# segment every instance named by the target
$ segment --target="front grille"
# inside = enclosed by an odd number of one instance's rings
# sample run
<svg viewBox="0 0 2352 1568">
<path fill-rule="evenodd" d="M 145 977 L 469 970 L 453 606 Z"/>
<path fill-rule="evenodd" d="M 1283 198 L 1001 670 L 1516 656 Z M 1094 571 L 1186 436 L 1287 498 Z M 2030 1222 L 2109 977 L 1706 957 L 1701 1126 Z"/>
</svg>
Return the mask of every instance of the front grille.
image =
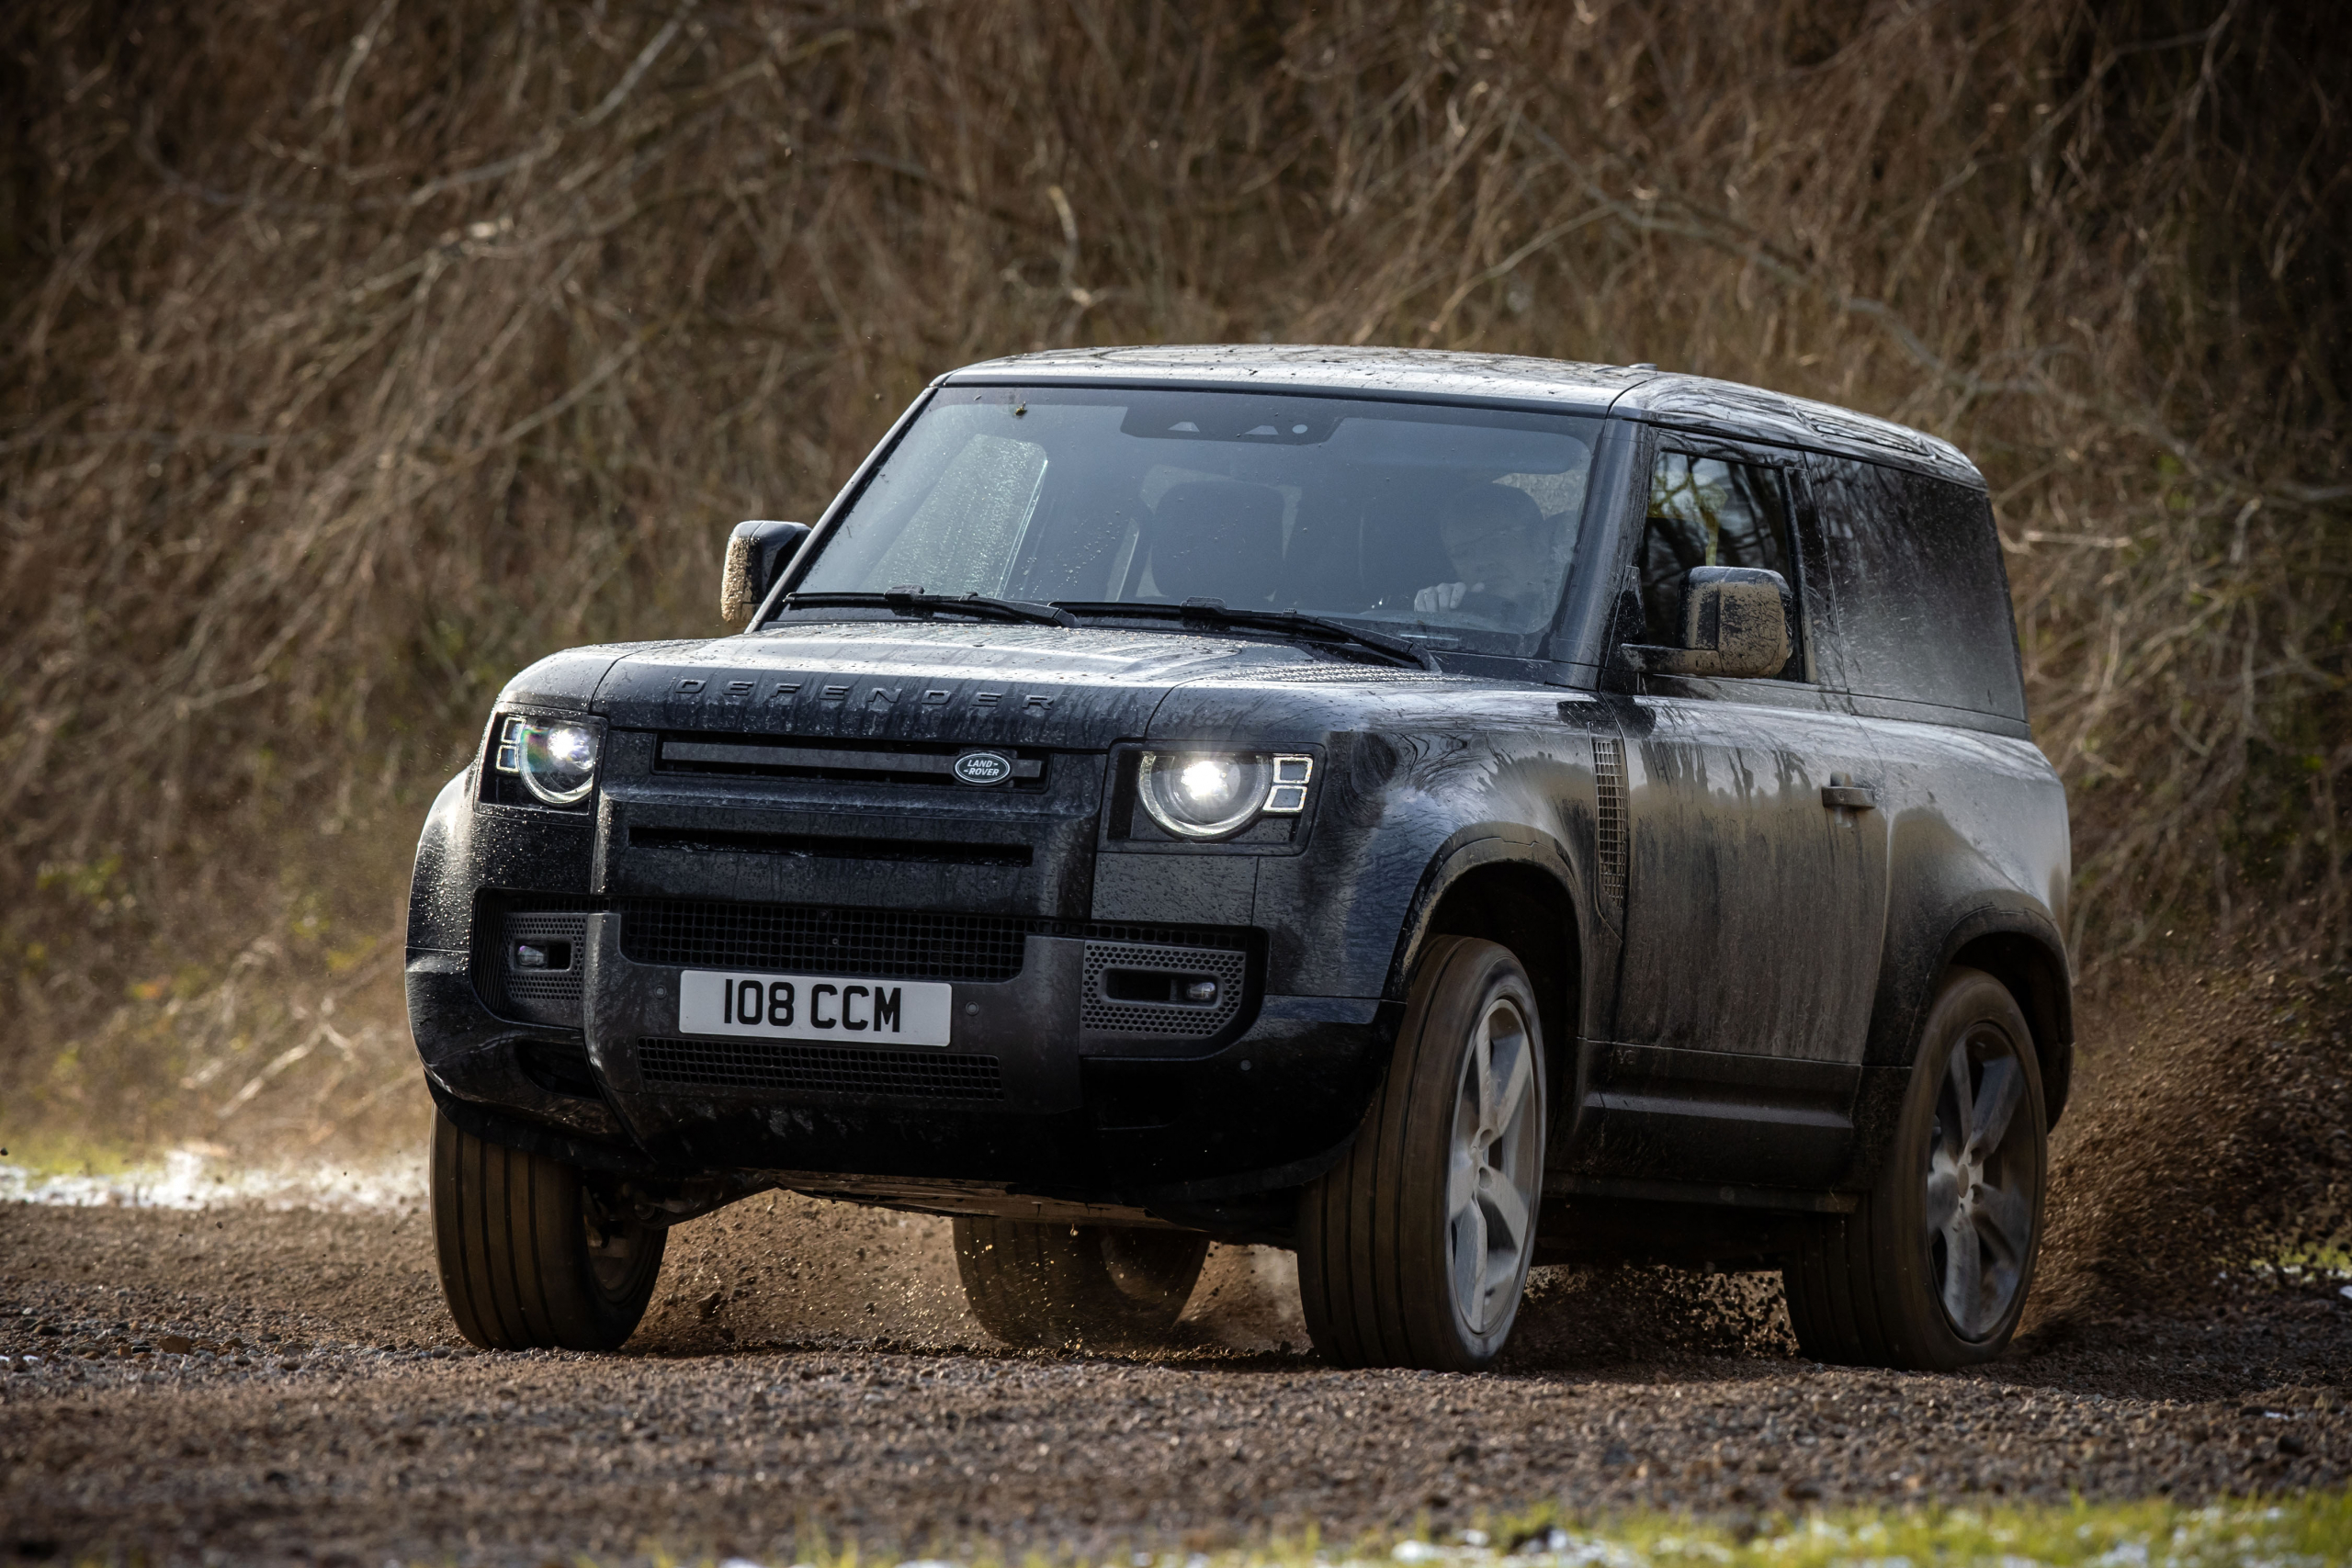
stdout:
<svg viewBox="0 0 2352 1568">
<path fill-rule="evenodd" d="M 1180 1038 L 1204 1038 L 1219 1032 L 1232 1021 L 1242 1005 L 1245 985 L 1245 955 L 1238 952 L 1090 941 L 1085 947 L 1081 1028 L 1090 1032 L 1139 1034 Z M 1164 976 L 1174 980 L 1204 977 L 1217 982 L 1217 999 L 1208 1005 L 1112 997 L 1105 976 L 1116 973 L 1143 976 Z"/>
<path fill-rule="evenodd" d="M 1233 930 L 1201 930 L 1057 920 L 1046 919 L 683 900 L 623 899 L 613 906 L 621 912 L 623 955 L 639 964 L 953 981 L 1002 982 L 1021 973 L 1027 935 L 1061 936 L 1203 948 L 1239 954 L 1247 951 L 1248 932 Z"/>
<path fill-rule="evenodd" d="M 854 1094 L 924 1100 L 997 1100 L 1004 1098 L 999 1061 L 995 1056 L 861 1050 L 761 1042 L 717 1042 L 648 1038 L 639 1041 L 639 1070 L 647 1083 L 673 1090 L 715 1088 Z"/>
<path fill-rule="evenodd" d="M 901 741 L 877 742 L 688 734 L 664 736 L 658 744 L 656 773 L 752 776 L 965 790 L 1004 788 L 1025 794 L 1045 789 L 1051 758 L 1035 750 Z M 959 761 L 977 752 L 989 754 L 1011 765 L 991 776 L 967 778 L 957 772 Z"/>
<path fill-rule="evenodd" d="M 639 964 L 996 984 L 1020 975 L 1029 934 L 1193 951 L 1187 962 L 1196 967 L 1211 955 L 1227 954 L 1238 974 L 1253 937 L 1249 930 L 1062 920 L 1046 918 L 848 908 L 690 899 L 609 898 L 490 891 L 481 897 L 475 926 L 475 979 L 484 1001 L 501 1013 L 578 1026 L 586 915 L 606 909 L 621 914 L 621 953 Z M 573 942 L 570 972 L 520 971 L 512 967 L 513 942 L 533 936 L 561 934 Z M 533 1005 L 569 1010 L 560 1019 L 520 1010 Z"/>
<path fill-rule="evenodd" d="M 692 901 L 621 901 L 623 953 L 638 964 L 910 978 L 995 982 L 1017 976 L 1023 959 L 1024 921 L 990 917 Z"/>
<path fill-rule="evenodd" d="M 1011 867 L 1024 867 L 1033 863 L 1034 847 L 1023 843 L 974 843 L 920 839 L 878 839 L 725 829 L 630 827 L 628 837 L 630 848 L 695 853 L 767 854 L 797 859 Z"/>
</svg>

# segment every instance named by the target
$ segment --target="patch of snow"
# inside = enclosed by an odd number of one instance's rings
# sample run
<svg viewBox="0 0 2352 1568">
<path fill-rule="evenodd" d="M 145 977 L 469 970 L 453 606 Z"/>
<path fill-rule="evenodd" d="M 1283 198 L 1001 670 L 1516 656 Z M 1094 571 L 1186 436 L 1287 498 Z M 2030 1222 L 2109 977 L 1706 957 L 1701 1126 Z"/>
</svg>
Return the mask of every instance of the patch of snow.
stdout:
<svg viewBox="0 0 2352 1568">
<path fill-rule="evenodd" d="M 167 1152 L 162 1163 L 104 1175 L 40 1174 L 22 1166 L 0 1164 L 0 1201 L 71 1207 L 129 1207 L 197 1211 L 219 1208 L 258 1208 L 273 1211 L 353 1212 L 395 1210 L 420 1204 L 426 1197 L 426 1168 L 422 1155 L 401 1156 L 369 1165 L 341 1162 L 304 1166 L 289 1164 L 274 1169 L 231 1166 L 204 1150 L 186 1146 Z"/>
</svg>

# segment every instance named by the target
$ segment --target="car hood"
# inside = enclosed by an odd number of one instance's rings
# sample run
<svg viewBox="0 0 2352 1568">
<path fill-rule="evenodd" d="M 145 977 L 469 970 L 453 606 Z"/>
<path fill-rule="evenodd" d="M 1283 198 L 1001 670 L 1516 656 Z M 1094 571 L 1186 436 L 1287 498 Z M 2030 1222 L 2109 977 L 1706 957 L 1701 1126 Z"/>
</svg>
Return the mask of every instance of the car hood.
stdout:
<svg viewBox="0 0 2352 1568">
<path fill-rule="evenodd" d="M 1167 631 L 933 623 L 827 623 L 711 639 L 571 650 L 526 670 L 508 689 L 507 700 L 591 705 L 618 728 L 794 735 L 1093 750 L 1149 734 L 1152 716 L 1171 688 L 1203 679 L 1279 679 L 1302 671 L 1384 672 L 1290 643 Z"/>
</svg>

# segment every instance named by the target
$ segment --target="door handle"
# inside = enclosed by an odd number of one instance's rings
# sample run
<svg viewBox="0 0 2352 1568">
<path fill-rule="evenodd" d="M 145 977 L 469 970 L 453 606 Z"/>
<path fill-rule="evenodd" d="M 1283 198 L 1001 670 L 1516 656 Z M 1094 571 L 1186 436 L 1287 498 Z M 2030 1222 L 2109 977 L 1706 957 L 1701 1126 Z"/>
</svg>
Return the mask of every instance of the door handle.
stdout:
<svg viewBox="0 0 2352 1568">
<path fill-rule="evenodd" d="M 1875 793 L 1869 787 L 1857 785 L 1841 778 L 1821 788 L 1822 802 L 1826 807 L 1862 810 L 1876 809 Z"/>
</svg>

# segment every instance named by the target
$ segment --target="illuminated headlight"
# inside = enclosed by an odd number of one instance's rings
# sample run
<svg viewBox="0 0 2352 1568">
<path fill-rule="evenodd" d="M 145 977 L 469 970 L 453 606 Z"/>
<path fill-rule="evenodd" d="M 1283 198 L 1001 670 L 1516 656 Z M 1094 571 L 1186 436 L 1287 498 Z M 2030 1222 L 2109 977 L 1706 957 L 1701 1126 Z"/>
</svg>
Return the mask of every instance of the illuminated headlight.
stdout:
<svg viewBox="0 0 2352 1568">
<path fill-rule="evenodd" d="M 595 729 L 575 722 L 544 722 L 511 716 L 503 723 L 493 761 L 498 772 L 517 774 L 532 795 L 548 805 L 571 805 L 584 798 L 594 786 L 600 743 Z"/>
<path fill-rule="evenodd" d="M 1160 828 L 1178 837 L 1203 840 L 1225 838 L 1239 831 L 1261 815 L 1297 815 L 1305 810 L 1313 765 L 1308 756 L 1249 753 L 1146 751 L 1140 761 L 1137 787 L 1148 814 Z"/>
</svg>

